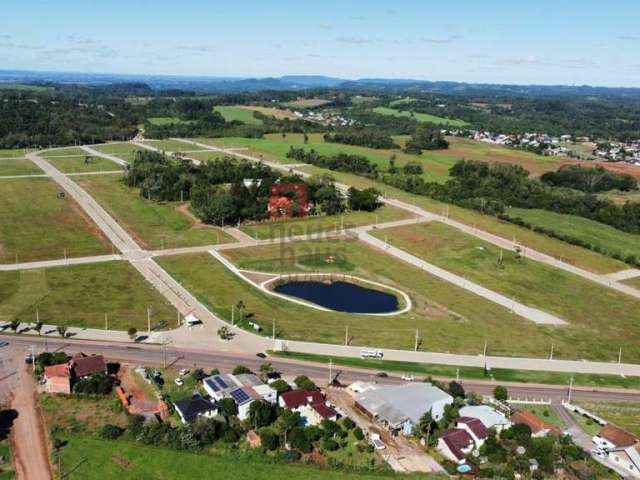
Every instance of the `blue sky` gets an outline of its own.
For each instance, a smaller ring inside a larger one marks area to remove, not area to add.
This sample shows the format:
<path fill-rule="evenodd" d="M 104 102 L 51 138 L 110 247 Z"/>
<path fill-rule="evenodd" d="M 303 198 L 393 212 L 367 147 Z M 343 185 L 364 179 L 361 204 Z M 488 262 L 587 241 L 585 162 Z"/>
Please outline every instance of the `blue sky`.
<path fill-rule="evenodd" d="M 479 1 L 434 2 L 426 0 L 331 0 L 313 1 L 269 0 L 220 1 L 210 0 L 3 0 L 0 28 L 0 69 L 20 69 L 124 73 L 229 76 L 277 76 L 287 74 L 320 74 L 349 78 L 377 77 L 524 84 L 583 84 L 617 86 L 640 86 L 640 3 L 636 0 L 597 1 L 593 0 Z"/>

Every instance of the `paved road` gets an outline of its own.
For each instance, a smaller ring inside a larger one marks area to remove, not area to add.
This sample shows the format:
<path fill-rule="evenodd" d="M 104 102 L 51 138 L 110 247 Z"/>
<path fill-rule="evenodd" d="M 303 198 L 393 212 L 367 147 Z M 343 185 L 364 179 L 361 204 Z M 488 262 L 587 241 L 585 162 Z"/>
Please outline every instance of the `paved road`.
<path fill-rule="evenodd" d="M 80 148 L 82 149 L 90 155 L 99 157 L 104 158 L 113 162 L 123 167 L 127 167 L 129 164 L 128 162 L 116 156 L 107 154 L 94 149 L 89 146 L 81 146 Z"/>
<path fill-rule="evenodd" d="M 46 343 L 49 351 L 63 350 L 68 353 L 103 354 L 111 360 L 143 365 L 163 365 L 165 357 L 168 365 L 174 364 L 179 367 L 202 367 L 206 371 L 214 367 L 224 371 L 230 371 L 238 365 L 244 365 L 252 369 L 258 369 L 260 365 L 266 361 L 271 362 L 276 370 L 285 375 L 296 376 L 303 372 L 321 384 L 327 384 L 330 376 L 334 376 L 339 372 L 339 380 L 346 384 L 358 380 L 397 383 L 402 382 L 396 374 L 390 374 L 386 380 L 375 377 L 377 370 L 337 366 L 330 367 L 325 364 L 275 357 L 271 357 L 265 360 L 259 358 L 252 352 L 220 351 L 191 348 L 180 348 L 170 345 L 164 349 L 156 345 L 134 345 L 124 342 L 102 342 L 74 339 L 49 338 Z M 567 398 L 568 386 L 470 380 L 461 379 L 461 382 L 467 390 L 489 395 L 497 384 L 506 385 L 513 397 L 523 398 L 550 399 L 556 404 Z M 580 387 L 572 387 L 572 400 L 637 400 L 640 395 L 640 390 Z M 0 339 L 10 342 L 11 347 L 20 352 L 25 352 L 34 345 L 36 353 L 45 350 L 45 339 L 41 337 L 31 337 L 0 334 Z M 439 380 L 448 381 L 452 379 L 445 377 L 433 377 Z M 15 356 L 21 358 L 21 353 Z"/>
<path fill-rule="evenodd" d="M 82 257 L 63 259 L 40 261 L 29 262 L 9 264 L 0 264 L 0 271 L 5 271 L 24 270 L 46 268 L 93 263 L 107 262 L 124 259 L 121 255 L 101 255 L 95 256 Z"/>

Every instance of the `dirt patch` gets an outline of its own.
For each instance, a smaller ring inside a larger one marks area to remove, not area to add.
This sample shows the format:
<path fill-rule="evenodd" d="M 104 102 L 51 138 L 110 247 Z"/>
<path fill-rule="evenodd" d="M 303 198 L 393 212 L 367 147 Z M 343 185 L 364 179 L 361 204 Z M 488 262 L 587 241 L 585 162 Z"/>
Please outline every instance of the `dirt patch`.
<path fill-rule="evenodd" d="M 568 160 L 562 162 L 561 165 L 577 165 L 581 167 L 589 168 L 602 167 L 610 171 L 630 175 L 640 179 L 640 166 L 630 164 L 623 162 L 611 162 L 589 161 L 576 161 Z"/>
<path fill-rule="evenodd" d="M 129 467 L 130 463 L 129 461 L 122 457 L 118 455 L 113 455 L 111 461 L 115 464 L 125 469 Z"/>
<path fill-rule="evenodd" d="M 130 410 L 133 412 L 154 412 L 158 410 L 158 400 L 155 396 L 150 394 L 151 387 L 146 390 L 139 384 L 143 380 L 135 373 L 131 371 L 129 366 L 125 365 L 120 367 L 119 375 L 120 381 L 126 395 L 129 397 L 131 406 Z"/>
<path fill-rule="evenodd" d="M 211 229 L 215 230 L 218 227 L 203 223 L 198 217 L 194 215 L 190 208 L 190 203 L 185 203 L 176 207 L 175 206 L 176 212 L 177 211 L 191 220 L 193 224 L 191 228 L 196 229 Z"/>

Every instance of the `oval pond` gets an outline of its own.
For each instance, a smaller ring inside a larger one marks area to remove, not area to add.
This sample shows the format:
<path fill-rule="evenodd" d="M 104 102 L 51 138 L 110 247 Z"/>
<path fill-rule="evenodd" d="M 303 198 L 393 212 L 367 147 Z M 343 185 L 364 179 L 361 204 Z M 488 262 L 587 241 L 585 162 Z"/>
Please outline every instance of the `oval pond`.
<path fill-rule="evenodd" d="M 390 313 L 398 310 L 399 305 L 398 298 L 393 294 L 342 281 L 327 282 L 315 281 L 294 281 L 279 285 L 274 288 L 275 292 L 307 301 L 332 310 L 351 313 Z"/>

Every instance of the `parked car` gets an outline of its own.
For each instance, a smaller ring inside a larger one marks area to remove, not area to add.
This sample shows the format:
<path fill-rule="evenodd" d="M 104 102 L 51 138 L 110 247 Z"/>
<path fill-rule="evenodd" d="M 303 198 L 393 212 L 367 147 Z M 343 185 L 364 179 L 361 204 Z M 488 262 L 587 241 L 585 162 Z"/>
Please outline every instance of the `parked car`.
<path fill-rule="evenodd" d="M 174 379 L 174 383 L 178 386 L 182 386 L 184 385 L 184 381 L 180 378 L 178 377 Z"/>
<path fill-rule="evenodd" d="M 375 374 L 376 377 L 381 378 L 387 378 L 388 376 L 389 375 L 385 372 L 379 372 Z"/>
<path fill-rule="evenodd" d="M 33 355 L 31 353 L 27 353 L 24 360 L 26 364 L 32 364 L 33 362 Z"/>
<path fill-rule="evenodd" d="M 411 374 L 405 374 L 401 376 L 401 379 L 408 382 L 411 382 L 415 380 L 415 376 Z"/>
<path fill-rule="evenodd" d="M 188 374 L 190 371 L 189 369 L 185 368 L 184 368 L 180 370 L 179 373 L 180 376 L 184 376 Z"/>
<path fill-rule="evenodd" d="M 263 359 L 264 359 L 268 356 L 264 353 L 260 352 L 256 354 L 257 357 Z"/>

